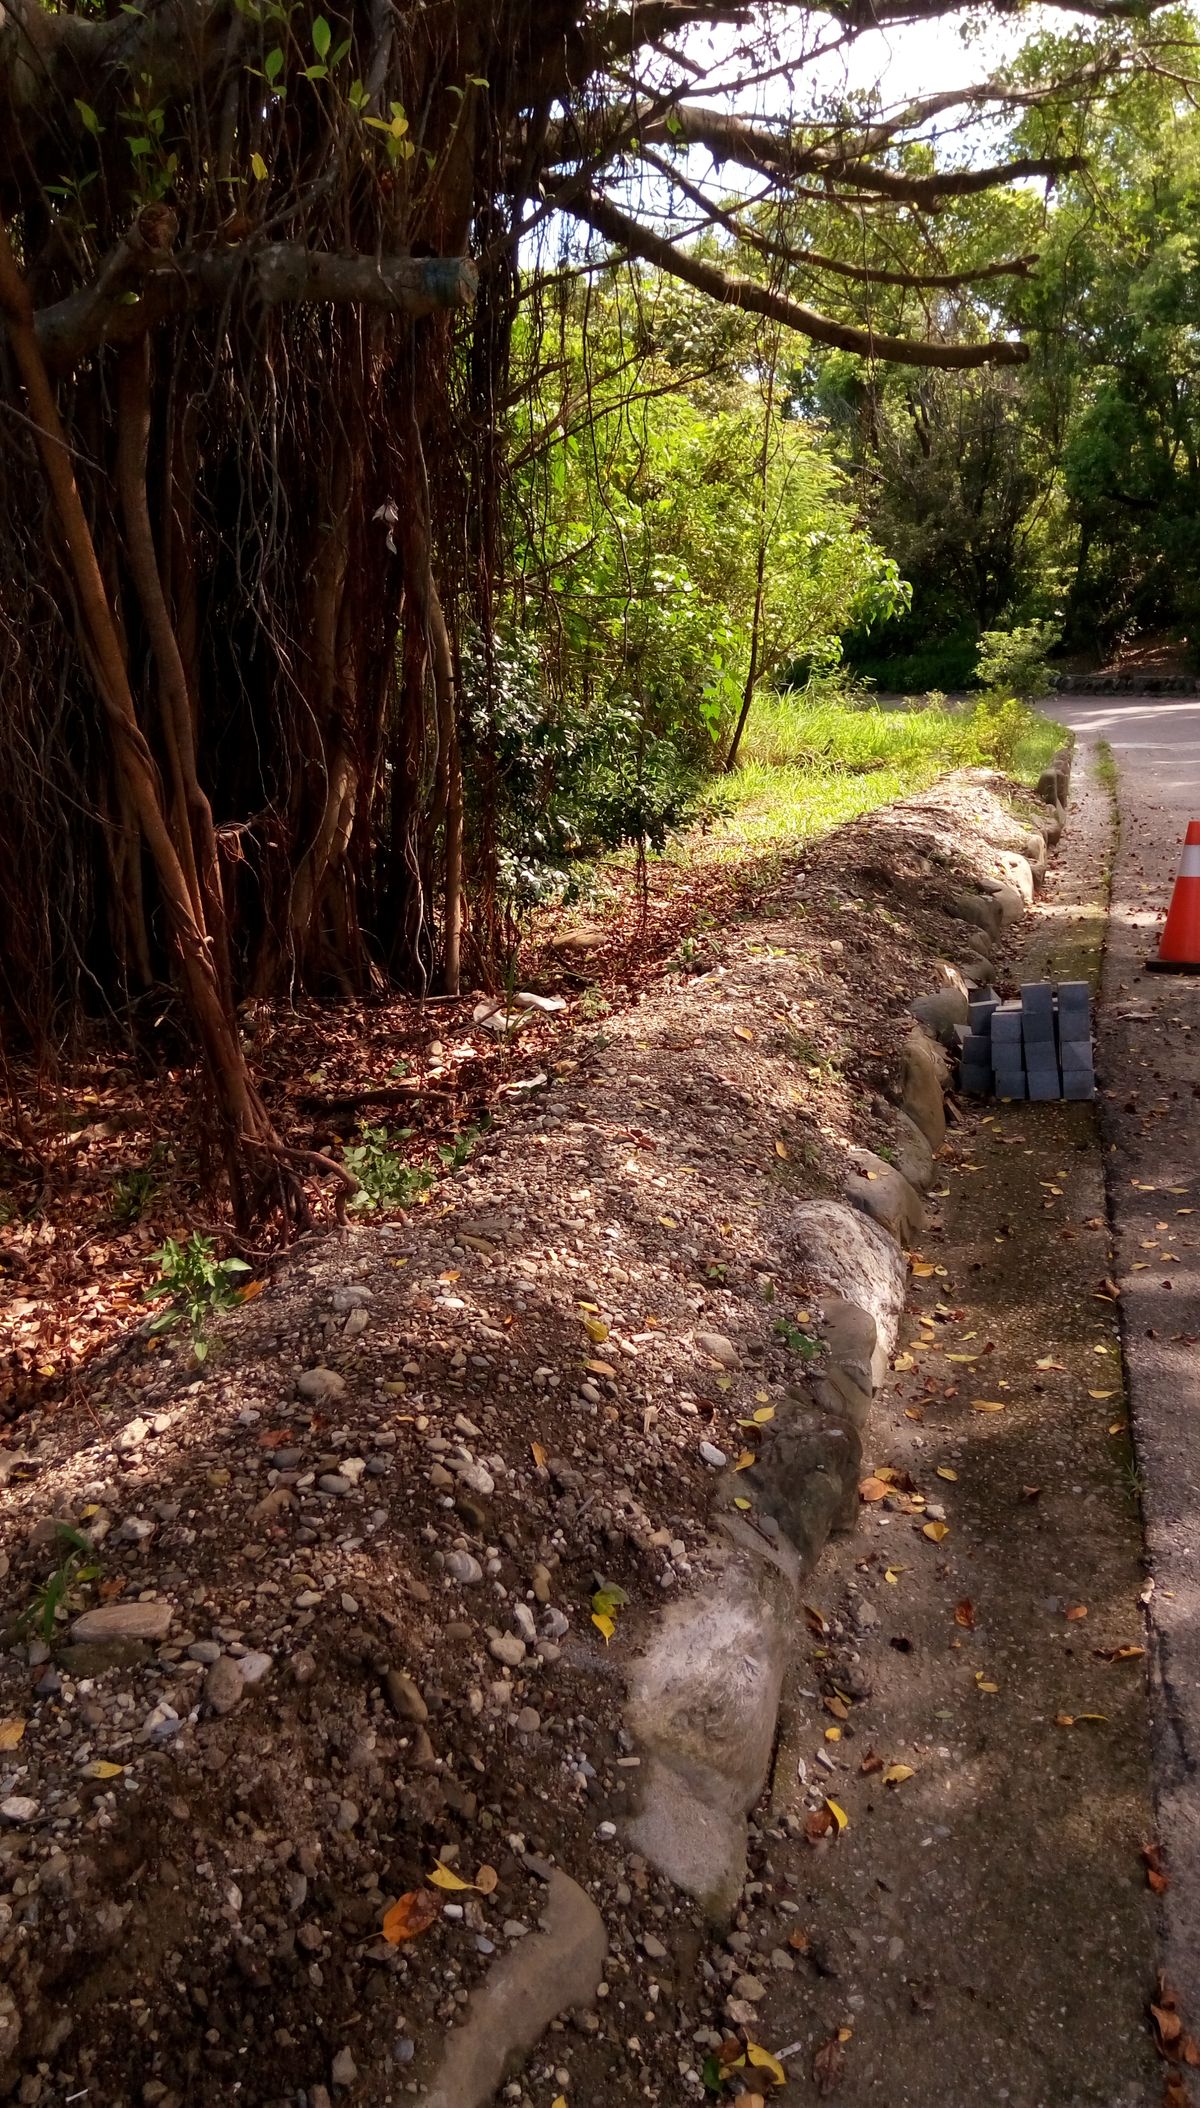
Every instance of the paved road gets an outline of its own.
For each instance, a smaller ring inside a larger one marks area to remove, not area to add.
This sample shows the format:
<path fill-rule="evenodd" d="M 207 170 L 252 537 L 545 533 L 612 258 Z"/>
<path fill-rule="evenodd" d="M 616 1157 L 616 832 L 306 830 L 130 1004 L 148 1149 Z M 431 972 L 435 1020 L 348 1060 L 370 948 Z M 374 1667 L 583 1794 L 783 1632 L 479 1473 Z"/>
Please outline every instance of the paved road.
<path fill-rule="evenodd" d="M 1143 961 L 1154 955 L 1188 820 L 1200 817 L 1200 700 L 1063 698 L 1054 708 L 1085 744 L 1108 740 L 1116 763 L 1120 824 L 1098 1031 L 1098 1067 L 1104 1092 L 1103 1121 L 1133 1427 L 1147 1533 L 1158 1821 L 1172 1882 L 1165 1901 L 1166 1965 L 1190 2027 L 1200 2035 L 1200 977 L 1146 974 Z"/>

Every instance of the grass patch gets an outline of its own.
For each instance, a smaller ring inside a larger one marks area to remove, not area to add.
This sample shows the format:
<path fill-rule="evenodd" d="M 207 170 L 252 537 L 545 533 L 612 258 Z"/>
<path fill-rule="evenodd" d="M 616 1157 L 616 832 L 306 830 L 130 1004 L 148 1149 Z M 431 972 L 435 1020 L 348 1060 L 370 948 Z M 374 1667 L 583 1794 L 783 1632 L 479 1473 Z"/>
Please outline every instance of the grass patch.
<path fill-rule="evenodd" d="M 706 829 L 706 854 L 714 859 L 808 839 L 891 801 L 923 789 L 949 770 L 970 765 L 998 766 L 1020 780 L 1033 784 L 1066 738 L 1064 727 L 1015 703 L 990 710 L 984 702 L 949 706 L 939 701 L 893 708 L 828 701 L 814 703 L 797 694 L 761 697 L 749 721 L 739 768 L 720 785 Z"/>

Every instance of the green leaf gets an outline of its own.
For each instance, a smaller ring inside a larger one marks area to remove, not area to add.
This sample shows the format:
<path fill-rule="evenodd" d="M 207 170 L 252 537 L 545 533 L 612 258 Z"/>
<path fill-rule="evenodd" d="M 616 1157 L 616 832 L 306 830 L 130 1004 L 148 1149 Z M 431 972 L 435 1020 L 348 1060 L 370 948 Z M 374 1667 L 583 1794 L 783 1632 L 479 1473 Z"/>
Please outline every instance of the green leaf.
<path fill-rule="evenodd" d="M 276 45 L 267 55 L 264 62 L 264 72 L 267 80 L 273 84 L 282 71 L 284 63 L 284 55 L 282 49 Z"/>
<path fill-rule="evenodd" d="M 103 127 L 94 109 L 87 103 L 77 98 L 75 104 L 85 128 L 92 135 L 98 137 L 102 131 Z"/>
<path fill-rule="evenodd" d="M 323 61 L 328 57 L 332 39 L 330 25 L 324 16 L 318 16 L 314 21 L 312 27 L 312 45 L 319 59 Z"/>

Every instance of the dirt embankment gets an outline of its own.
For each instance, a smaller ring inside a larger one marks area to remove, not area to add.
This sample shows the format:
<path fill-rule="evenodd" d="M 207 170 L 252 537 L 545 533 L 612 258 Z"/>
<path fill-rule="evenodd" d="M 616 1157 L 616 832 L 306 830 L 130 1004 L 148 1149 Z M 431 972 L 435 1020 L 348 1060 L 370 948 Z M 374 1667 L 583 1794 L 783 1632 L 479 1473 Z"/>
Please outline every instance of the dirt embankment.
<path fill-rule="evenodd" d="M 83 1400 L 18 1421 L 1 1456 L 0 1574 L 13 1617 L 0 1663 L 0 2096 L 53 2104 L 83 2095 L 110 2108 L 244 2100 L 321 2108 L 326 2090 L 385 2102 L 418 2087 L 475 1982 L 537 1922 L 547 1860 L 565 1866 L 601 1906 L 611 1947 L 597 2011 L 545 2039 L 513 2099 L 690 2102 L 723 2027 L 727 1986 L 696 1913 L 619 1838 L 640 1762 L 621 1717 L 624 1663 L 657 1605 L 688 1588 L 717 1470 L 756 1442 L 754 1428 L 820 1347 L 820 1299 L 789 1268 L 782 1228 L 797 1200 L 841 1188 L 851 1144 L 895 1154 L 894 1089 L 910 1001 L 977 946 L 1005 869 L 1003 813 L 985 782 L 959 778 L 810 849 L 751 915 L 714 933 L 697 974 L 673 973 L 597 1027 L 570 1018 L 501 1126 L 423 1210 L 311 1241 L 218 1336 L 210 1364 L 134 1345 Z M 412 1939 L 389 1938 L 384 1919 L 440 1863 L 470 1886 L 445 1888 L 443 1913 Z M 978 898 L 978 927 L 946 912 L 956 889 Z M 132 1606 L 142 1634 L 112 1636 Z"/>

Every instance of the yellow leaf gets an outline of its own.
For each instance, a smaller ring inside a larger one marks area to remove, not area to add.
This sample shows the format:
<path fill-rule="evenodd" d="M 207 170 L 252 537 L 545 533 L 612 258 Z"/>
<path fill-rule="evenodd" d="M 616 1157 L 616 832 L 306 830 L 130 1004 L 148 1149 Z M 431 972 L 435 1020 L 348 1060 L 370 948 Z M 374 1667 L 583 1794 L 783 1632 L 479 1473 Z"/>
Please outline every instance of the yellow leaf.
<path fill-rule="evenodd" d="M 771 1405 L 757 1407 L 752 1417 L 755 1424 L 765 1425 L 771 1422 L 775 1416 L 775 1407 Z"/>
<path fill-rule="evenodd" d="M 785 1143 L 777 1139 L 774 1146 L 777 1155 L 784 1160 L 790 1160 L 790 1152 Z"/>
<path fill-rule="evenodd" d="M 987 1680 L 982 1671 L 977 1671 L 975 1679 L 978 1688 L 981 1692 L 996 1694 L 1000 1687 L 994 1682 Z"/>
<path fill-rule="evenodd" d="M 980 1357 L 976 1353 L 967 1354 L 951 1352 L 944 1355 L 947 1361 L 962 1363 L 972 1363 Z"/>
<path fill-rule="evenodd" d="M 1108 1399 L 1117 1394 L 1114 1391 L 1101 1389 L 1089 1389 L 1088 1394 L 1091 1399 L 1102 1401 Z"/>
<path fill-rule="evenodd" d="M 825 1805 L 833 1817 L 839 1835 L 848 1825 L 848 1818 L 844 1810 L 833 1800 L 826 1796 Z"/>
<path fill-rule="evenodd" d="M 1074 1716 L 1064 1712 L 1055 1715 L 1055 1724 L 1060 1727 L 1065 1728 L 1069 1728 L 1074 1726 L 1075 1722 Z"/>
<path fill-rule="evenodd" d="M 954 1469 L 947 1467 L 936 1467 L 936 1474 L 939 1478 L 951 1482 L 957 1482 L 958 1474 Z"/>
<path fill-rule="evenodd" d="M 546 1464 L 547 1456 L 545 1449 L 539 1442 L 533 1441 L 530 1445 L 531 1455 L 536 1466 L 542 1467 Z"/>
<path fill-rule="evenodd" d="M 869 1475 L 859 1482 L 858 1490 L 860 1499 L 865 1502 L 874 1502 L 882 1500 L 891 1490 L 889 1485 L 880 1475 Z"/>
<path fill-rule="evenodd" d="M 669 1216 L 664 1215 L 657 1218 L 660 1225 L 672 1230 L 677 1230 L 679 1226 L 678 1222 Z"/>
<path fill-rule="evenodd" d="M 890 1566 L 885 1572 L 885 1581 L 892 1585 L 898 1585 L 899 1573 L 904 1569 L 891 1568 Z"/>
<path fill-rule="evenodd" d="M 734 1466 L 735 1472 L 739 1472 L 751 1467 L 756 1463 L 757 1459 L 755 1452 L 745 1448 L 740 1454 Z"/>
<path fill-rule="evenodd" d="M 591 1621 L 604 1637 L 606 1644 L 610 1641 L 615 1631 L 615 1619 L 607 1613 L 593 1613 Z"/>
<path fill-rule="evenodd" d="M 551 2105 L 551 2108 L 568 2108 L 568 2104 L 565 2095 L 560 2094 Z"/>
<path fill-rule="evenodd" d="M 882 1781 L 885 1785 L 892 1784 L 899 1785 L 915 1775 L 914 1768 L 901 1763 L 895 1763 L 886 1767 L 882 1774 Z"/>
<path fill-rule="evenodd" d="M 27 1722 L 18 1716 L 0 1720 L 0 1751 L 9 1751 L 16 1748 L 25 1734 Z"/>
<path fill-rule="evenodd" d="M 842 1731 L 840 1727 L 834 1726 L 825 1727 L 824 1733 L 824 1737 L 827 1741 L 834 1742 L 840 1741 L 842 1737 Z"/>
<path fill-rule="evenodd" d="M 94 1760 L 83 1767 L 83 1776 L 99 1780 L 110 1780 L 122 1775 L 125 1766 L 104 1760 Z"/>
<path fill-rule="evenodd" d="M 972 1409 L 990 1412 L 997 1412 L 1005 1409 L 1005 1402 L 996 1400 L 980 1398 L 973 1398 L 971 1402 Z"/>
<path fill-rule="evenodd" d="M 911 1273 L 918 1278 L 925 1278 L 933 1276 L 935 1270 L 933 1265 L 922 1260 L 915 1260 L 911 1261 Z"/>
<path fill-rule="evenodd" d="M 1106 1723 L 1108 1716 L 1098 1713 L 1086 1713 L 1075 1717 L 1078 1723 Z"/>
<path fill-rule="evenodd" d="M 922 1525 L 922 1534 L 931 1541 L 939 1543 L 949 1534 L 949 1525 L 943 1522 L 933 1521 Z"/>
<path fill-rule="evenodd" d="M 613 1365 L 606 1361 L 597 1359 L 589 1359 L 584 1365 L 589 1372 L 611 1378 L 615 1377 L 616 1371 Z"/>
<path fill-rule="evenodd" d="M 733 1029 L 735 1035 L 744 1041 L 749 1042 L 753 1041 L 754 1035 L 752 1031 L 743 1026 L 735 1026 Z"/>
<path fill-rule="evenodd" d="M 752 1503 L 747 1499 L 743 1497 L 735 1497 L 733 1504 L 737 1509 L 744 1512 L 750 1510 Z"/>
<path fill-rule="evenodd" d="M 904 1416 L 911 1421 L 919 1423 L 923 1421 L 923 1412 L 921 1408 L 915 1406 L 905 1407 Z"/>
<path fill-rule="evenodd" d="M 911 1370 L 915 1367 L 914 1357 L 909 1353 L 902 1353 L 894 1358 L 893 1365 L 894 1370 L 898 1372 L 906 1372 Z"/>
<path fill-rule="evenodd" d="M 251 169 L 257 181 L 265 181 L 268 174 L 267 164 L 260 153 L 255 152 L 250 156 Z"/>
<path fill-rule="evenodd" d="M 499 1878 L 496 1869 L 489 1865 L 485 1864 L 478 1869 L 475 1885 L 477 1891 L 486 1896 L 492 1894 L 498 1886 Z"/>
<path fill-rule="evenodd" d="M 755 2068 L 766 2071 L 777 2085 L 786 2084 L 786 2072 L 778 2059 L 764 2048 L 748 2040 L 746 2047 L 747 2062 Z M 826 1803 L 832 1808 L 833 1803 Z"/>
<path fill-rule="evenodd" d="M 607 1340 L 609 1336 L 609 1327 L 604 1321 L 598 1318 L 587 1317 L 584 1321 L 584 1328 L 588 1336 L 594 1343 L 599 1344 Z"/>
<path fill-rule="evenodd" d="M 1125 1430 L 1127 1423 L 1123 1421 L 1117 1421 L 1110 1424 L 1107 1431 L 1111 1435 L 1115 1435 Z"/>
<path fill-rule="evenodd" d="M 427 1877 L 430 1884 L 445 1891 L 463 1891 L 472 1889 L 473 1884 L 461 1878 L 445 1865 L 439 1863 Z"/>

